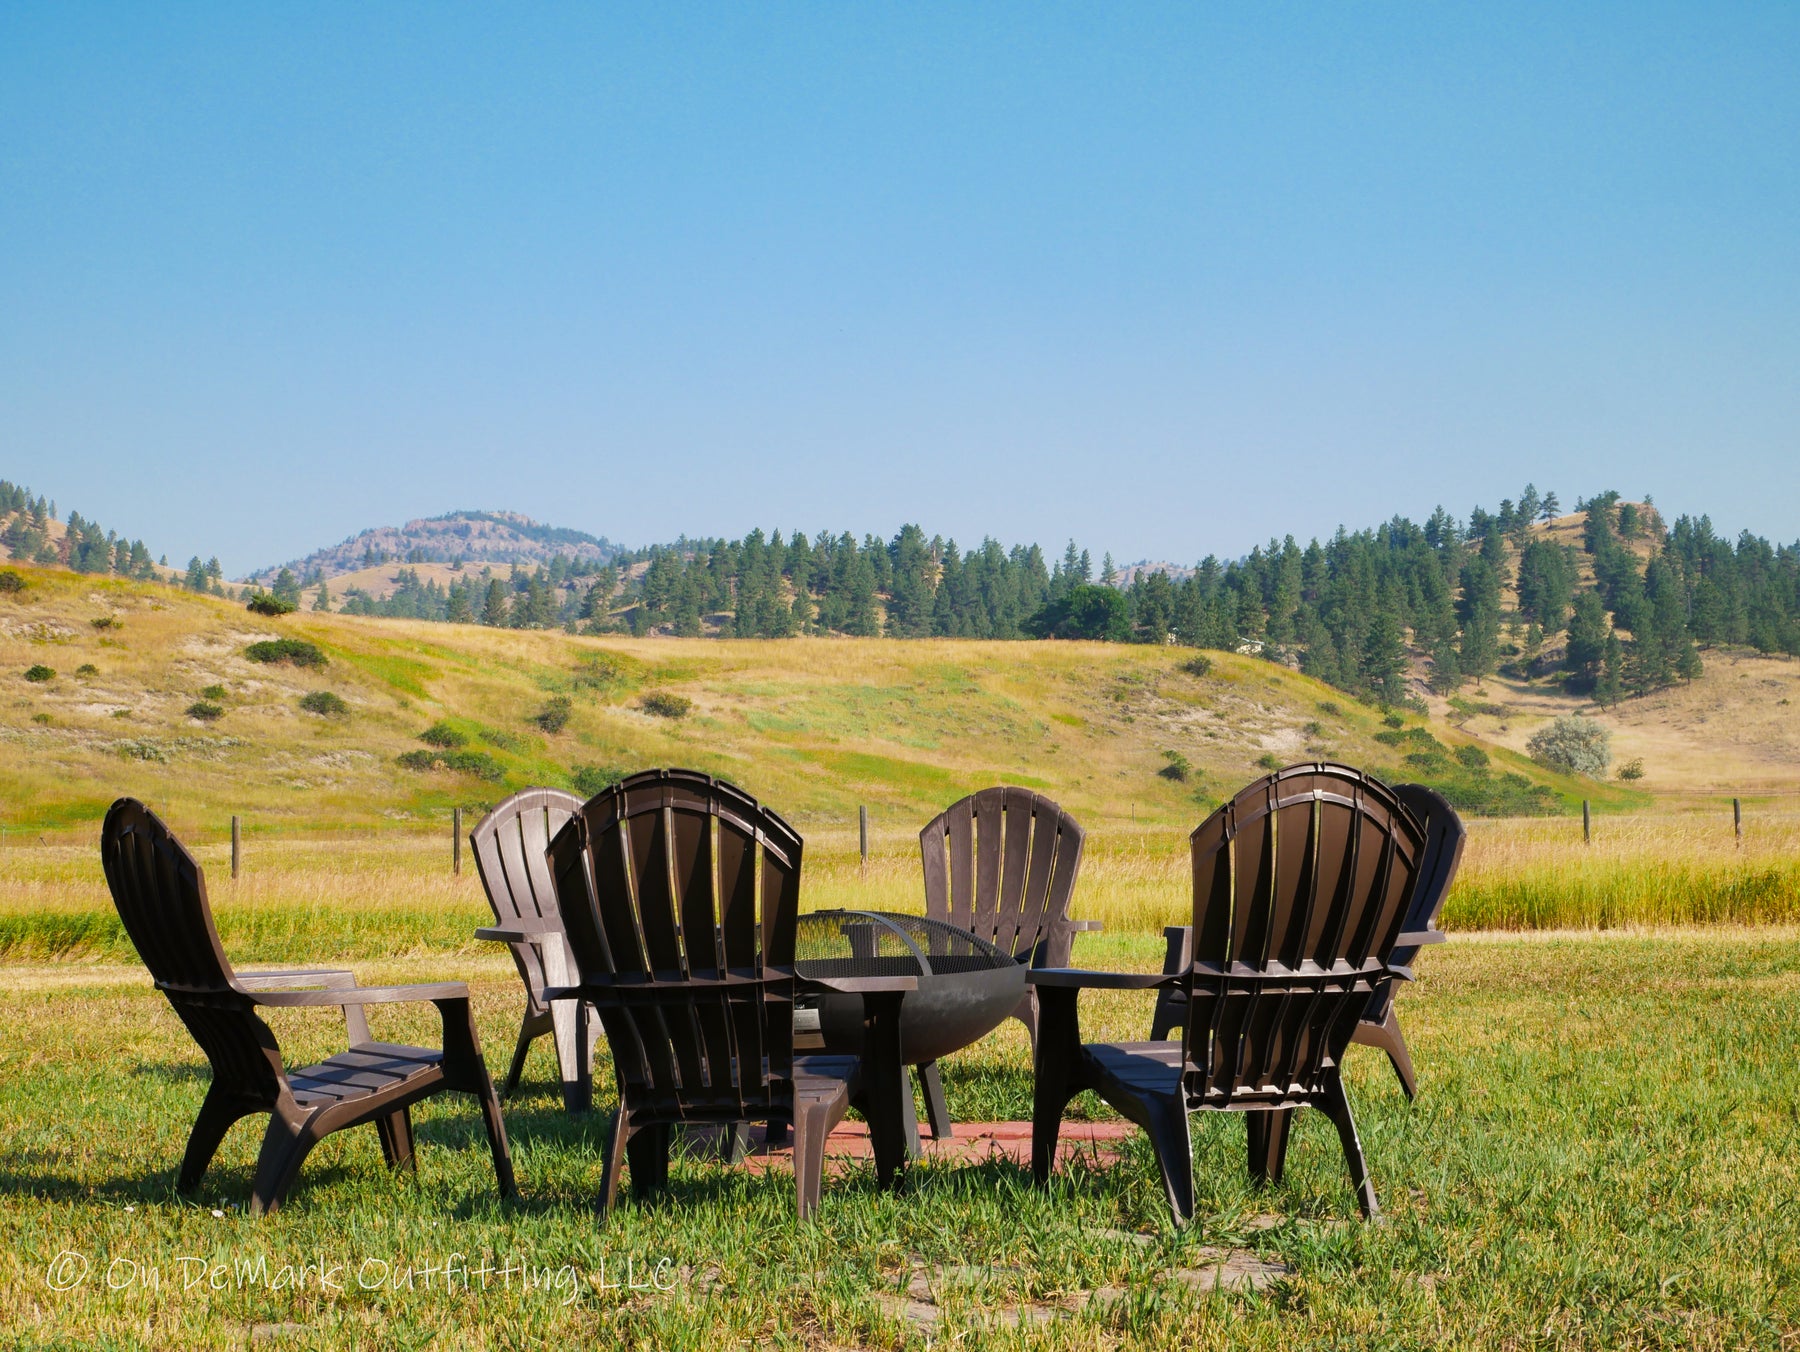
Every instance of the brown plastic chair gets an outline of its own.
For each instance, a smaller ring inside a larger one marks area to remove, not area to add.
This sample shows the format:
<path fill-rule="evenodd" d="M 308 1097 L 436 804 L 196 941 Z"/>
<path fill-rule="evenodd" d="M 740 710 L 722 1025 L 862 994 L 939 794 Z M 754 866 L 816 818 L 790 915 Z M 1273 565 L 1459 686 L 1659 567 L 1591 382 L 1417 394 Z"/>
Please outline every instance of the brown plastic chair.
<path fill-rule="evenodd" d="M 927 916 L 969 931 L 1034 967 L 1067 967 L 1075 933 L 1101 929 L 1099 922 L 1072 922 L 1067 911 L 1080 869 L 1085 834 L 1073 817 L 1056 803 L 1027 789 L 1000 785 L 963 798 L 925 826 L 919 835 Z M 954 1134 L 936 1062 L 917 1067 L 934 1136 L 942 1140 Z M 1024 1023 L 1035 1049 L 1038 1033 L 1038 1001 L 1030 986 L 1012 1015 Z"/>
<path fill-rule="evenodd" d="M 243 1116 L 270 1113 L 253 1181 L 251 1213 L 269 1213 L 281 1206 L 313 1144 L 334 1131 L 374 1122 L 389 1166 L 416 1169 L 409 1105 L 446 1090 L 470 1092 L 480 1103 L 502 1196 L 516 1193 L 504 1125 L 481 1053 L 466 986 L 455 982 L 397 987 L 358 988 L 349 972 L 316 970 L 235 974 L 222 949 L 212 920 L 202 869 L 154 813 L 134 799 L 115 801 L 104 821 L 101 848 L 104 872 L 123 925 L 161 990 L 210 1060 L 213 1077 L 188 1143 L 176 1184 L 184 1192 L 197 1186 L 228 1129 Z M 350 1048 L 315 1065 L 288 1071 L 273 1033 L 254 1011 L 259 1007 L 342 1007 Z M 427 1000 L 438 1006 L 443 1025 L 443 1051 L 374 1041 L 370 1036 L 364 1005 Z"/>
<path fill-rule="evenodd" d="M 1188 1113 L 1201 1110 L 1244 1112 L 1252 1177 L 1278 1182 L 1283 1172 L 1292 1117 L 1298 1107 L 1318 1107 L 1334 1121 L 1363 1214 L 1376 1215 L 1378 1206 L 1339 1069 L 1344 1050 L 1389 962 L 1415 889 L 1425 842 L 1419 823 L 1386 785 L 1348 766 L 1319 764 L 1288 767 L 1250 785 L 1192 832 L 1195 953 L 1180 974 L 1145 975 L 1048 970 L 1029 972 L 1043 1000 L 1034 1097 L 1033 1174 L 1041 1185 L 1051 1173 L 1063 1109 L 1074 1095 L 1088 1088 L 1147 1130 L 1177 1225 L 1193 1215 L 1193 1185 Z M 1173 985 L 1188 995 L 1183 1041 L 1082 1045 L 1076 1003 L 1081 988 L 1158 989 Z"/>
<path fill-rule="evenodd" d="M 1408 1098 L 1416 1098 L 1416 1077 L 1410 1053 L 1393 1007 L 1398 981 L 1411 978 L 1411 967 L 1420 947 L 1446 941 L 1448 937 L 1435 923 L 1460 863 L 1467 832 L 1458 815 L 1443 796 L 1421 784 L 1399 784 L 1392 790 L 1425 827 L 1425 851 L 1410 910 L 1391 959 L 1396 974 L 1378 982 L 1351 1041 L 1385 1050 Z M 1150 1031 L 1151 1040 L 1162 1040 L 1185 1022 L 1185 996 L 1179 987 L 1169 986 L 1160 992 Z M 1166 927 L 1165 973 L 1179 973 L 1191 963 L 1192 926 Z"/>
<path fill-rule="evenodd" d="M 547 988 L 547 999 L 580 998 L 596 1007 L 611 1050 L 620 1095 L 607 1149 L 598 1208 L 602 1215 L 615 1203 L 621 1168 L 628 1155 L 635 1189 L 646 1193 L 666 1185 L 671 1127 L 682 1124 L 791 1121 L 798 1211 L 804 1219 L 819 1202 L 825 1137 L 853 1104 L 868 1117 L 880 1181 L 891 1184 L 906 1158 L 901 1122 L 900 1003 L 916 977 L 849 978 L 809 981 L 793 969 L 803 841 L 779 816 L 729 784 L 689 770 L 651 770 L 634 775 L 592 797 L 550 842 L 549 863 L 579 981 L 570 989 Z M 802 990 L 859 993 L 865 1002 L 865 1032 L 862 1056 L 794 1055 L 794 996 Z"/>
<path fill-rule="evenodd" d="M 556 1048 L 566 1108 L 571 1112 L 586 1111 L 591 1103 L 592 1030 L 587 1007 L 576 1002 L 549 1002 L 544 995 L 546 985 L 570 985 L 560 913 L 546 858 L 549 841 L 582 806 L 580 797 L 553 788 L 529 788 L 510 795 L 488 812 L 469 834 L 471 848 L 493 914 L 499 924 L 529 926 L 537 937 L 508 944 L 525 989 L 526 1003 L 512 1060 L 501 1093 L 507 1097 L 517 1090 L 532 1040 L 550 1032 Z"/>

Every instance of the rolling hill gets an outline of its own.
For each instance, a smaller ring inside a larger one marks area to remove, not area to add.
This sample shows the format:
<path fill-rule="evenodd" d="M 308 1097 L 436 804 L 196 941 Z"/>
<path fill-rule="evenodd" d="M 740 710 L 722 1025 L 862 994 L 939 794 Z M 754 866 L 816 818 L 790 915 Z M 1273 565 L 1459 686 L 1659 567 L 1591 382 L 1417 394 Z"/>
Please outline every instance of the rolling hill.
<path fill-rule="evenodd" d="M 571 529 L 544 525 L 518 513 L 499 511 L 459 511 L 432 518 L 416 519 L 398 527 L 376 527 L 357 533 L 339 544 L 250 574 L 249 581 L 264 585 L 272 584 L 283 566 L 302 578 L 321 576 L 330 581 L 395 562 L 447 565 L 457 561 L 511 565 L 545 564 L 557 554 L 600 565 L 618 553 L 618 547 L 606 539 Z"/>
<path fill-rule="evenodd" d="M 172 820 L 216 827 L 232 812 L 255 813 L 261 829 L 307 830 L 435 818 L 453 804 L 480 805 L 526 783 L 593 784 L 613 772 L 655 764 L 687 764 L 732 778 L 803 823 L 852 816 L 858 803 L 918 820 L 965 790 L 1004 780 L 1044 788 L 1091 822 L 1188 823 L 1266 764 L 1330 756 L 1398 777 L 1418 777 L 1420 747 L 1486 751 L 1495 780 L 1509 772 L 1568 795 L 1638 802 L 1631 790 L 1553 777 L 1498 743 L 1414 716 L 1396 730 L 1378 712 L 1291 670 L 1250 657 L 1210 653 L 1204 675 L 1188 670 L 1192 649 L 1083 643 L 800 639 L 780 641 L 640 640 L 311 614 L 263 620 L 232 602 L 119 579 L 24 568 L 25 591 L 0 596 L 0 733 L 10 747 L 0 772 L 0 825 L 11 831 L 90 830 L 113 796 L 131 792 L 169 808 Z M 317 645 L 323 667 L 250 661 L 248 646 L 281 637 Z M 342 711 L 308 712 L 300 700 L 326 692 Z"/>

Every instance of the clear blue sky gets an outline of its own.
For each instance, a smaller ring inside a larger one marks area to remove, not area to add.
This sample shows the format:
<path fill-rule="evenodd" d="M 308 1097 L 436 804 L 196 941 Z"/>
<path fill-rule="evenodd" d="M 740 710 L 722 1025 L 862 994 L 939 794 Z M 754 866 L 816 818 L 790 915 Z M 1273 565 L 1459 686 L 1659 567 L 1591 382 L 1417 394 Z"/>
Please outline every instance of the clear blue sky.
<path fill-rule="evenodd" d="M 1610 487 L 1790 542 L 1800 533 L 1800 5 L 1196 5 L 112 6 L 13 2 L 0 9 L 0 471 L 180 559 L 216 552 L 233 575 L 380 524 L 461 507 L 505 507 L 634 543 L 768 527 L 891 532 L 908 519 L 972 545 L 982 534 L 1181 561 L 1238 553 L 1275 532 L 1316 533 L 1512 497 L 1528 479 L 1571 500 Z"/>

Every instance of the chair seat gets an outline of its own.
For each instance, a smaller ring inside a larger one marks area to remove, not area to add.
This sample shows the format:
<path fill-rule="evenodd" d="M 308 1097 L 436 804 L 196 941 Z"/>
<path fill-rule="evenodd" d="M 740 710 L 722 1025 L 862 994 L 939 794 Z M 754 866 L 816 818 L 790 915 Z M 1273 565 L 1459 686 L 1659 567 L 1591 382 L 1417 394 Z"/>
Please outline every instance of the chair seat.
<path fill-rule="evenodd" d="M 1179 1042 L 1147 1042 L 1086 1044 L 1084 1050 L 1102 1073 L 1139 1094 L 1173 1095 L 1179 1086 L 1183 1068 L 1183 1048 Z"/>
<path fill-rule="evenodd" d="M 836 1092 L 860 1079 L 860 1060 L 854 1055 L 797 1055 L 793 1062 L 793 1080 L 796 1094 L 827 1094 Z"/>
<path fill-rule="evenodd" d="M 436 1049 L 366 1041 L 321 1062 L 289 1072 L 288 1080 L 295 1100 L 301 1107 L 310 1109 L 341 1105 L 377 1095 L 387 1096 L 410 1087 L 412 1082 L 437 1077 L 442 1071 L 443 1053 Z"/>

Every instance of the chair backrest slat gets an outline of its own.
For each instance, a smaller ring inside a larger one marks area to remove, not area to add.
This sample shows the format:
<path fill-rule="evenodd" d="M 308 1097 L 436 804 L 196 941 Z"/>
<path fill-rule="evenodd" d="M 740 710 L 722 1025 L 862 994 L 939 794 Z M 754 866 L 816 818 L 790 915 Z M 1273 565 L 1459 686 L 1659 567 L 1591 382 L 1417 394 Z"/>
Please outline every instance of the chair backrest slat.
<path fill-rule="evenodd" d="M 1371 983 L 1385 972 L 1419 874 L 1425 838 L 1417 820 L 1388 786 L 1350 767 L 1319 764 L 1288 767 L 1247 787 L 1195 829 L 1190 838 L 1194 873 L 1193 943 L 1185 1050 L 1189 1091 L 1207 1101 L 1272 1100 L 1317 1093 L 1320 1075 L 1335 1064 L 1369 1000 Z"/>
<path fill-rule="evenodd" d="M 962 799 L 925 826 L 919 834 L 927 916 L 971 931 L 1020 958 L 1047 947 L 1056 961 L 1066 961 L 1069 938 L 1068 908 L 1079 873 L 1084 836 L 1080 826 L 1054 802 L 1020 787 L 996 786 Z"/>
<path fill-rule="evenodd" d="M 580 980 L 598 1004 L 621 1080 L 642 1108 L 677 1118 L 694 1106 L 766 1109 L 792 1092 L 793 965 L 802 845 L 799 836 L 775 814 L 731 786 L 692 771 L 658 770 L 634 775 L 593 797 L 550 843 L 550 862 Z"/>

